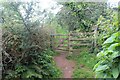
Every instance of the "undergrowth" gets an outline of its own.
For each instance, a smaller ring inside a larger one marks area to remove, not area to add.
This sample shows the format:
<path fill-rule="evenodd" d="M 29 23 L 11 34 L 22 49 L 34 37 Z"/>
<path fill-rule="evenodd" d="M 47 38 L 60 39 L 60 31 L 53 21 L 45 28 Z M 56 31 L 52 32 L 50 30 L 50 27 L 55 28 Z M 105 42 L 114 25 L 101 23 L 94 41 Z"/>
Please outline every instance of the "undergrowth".
<path fill-rule="evenodd" d="M 40 78 L 55 78 L 59 77 L 61 73 L 60 72 L 60 71 L 56 66 L 53 60 L 53 56 L 55 53 L 50 50 L 45 50 L 47 51 L 42 52 L 42 54 L 40 54 L 38 53 L 36 57 L 34 54 L 30 56 L 32 56 L 32 60 L 31 64 L 29 61 L 29 64 L 24 62 L 14 64 L 15 66 L 14 70 L 9 70 L 6 72 L 6 76 L 5 79 L 12 80 L 16 79 L 19 80 L 19 79 L 22 80 L 30 79 L 31 80 L 36 80 Z"/>

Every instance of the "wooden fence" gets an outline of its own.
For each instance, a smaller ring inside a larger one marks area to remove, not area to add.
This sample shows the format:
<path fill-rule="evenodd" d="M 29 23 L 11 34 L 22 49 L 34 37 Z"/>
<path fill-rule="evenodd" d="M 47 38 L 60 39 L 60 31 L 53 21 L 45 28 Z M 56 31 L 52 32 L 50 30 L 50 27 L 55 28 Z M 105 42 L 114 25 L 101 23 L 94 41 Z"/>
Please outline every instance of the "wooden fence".
<path fill-rule="evenodd" d="M 79 50 L 74 48 L 75 47 L 86 46 L 90 46 L 95 47 L 96 45 L 96 41 L 95 43 L 96 39 L 96 33 L 92 32 L 69 32 L 69 34 L 51 34 L 51 48 L 54 50 L 68 51 L 69 53 L 70 54 L 76 50 Z"/>

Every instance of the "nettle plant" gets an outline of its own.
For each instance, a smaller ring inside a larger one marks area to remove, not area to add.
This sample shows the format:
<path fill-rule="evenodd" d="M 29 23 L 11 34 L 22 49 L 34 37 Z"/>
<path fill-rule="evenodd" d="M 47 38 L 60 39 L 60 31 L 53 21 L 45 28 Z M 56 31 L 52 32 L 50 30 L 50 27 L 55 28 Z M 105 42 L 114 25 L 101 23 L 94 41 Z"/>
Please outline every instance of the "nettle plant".
<path fill-rule="evenodd" d="M 97 54 L 98 59 L 99 57 L 99 61 L 94 67 L 94 69 L 96 73 L 96 77 L 99 78 L 118 78 L 116 79 L 120 78 L 120 31 L 117 32 L 111 35 L 112 36 L 108 38 L 103 44 L 103 50 Z"/>

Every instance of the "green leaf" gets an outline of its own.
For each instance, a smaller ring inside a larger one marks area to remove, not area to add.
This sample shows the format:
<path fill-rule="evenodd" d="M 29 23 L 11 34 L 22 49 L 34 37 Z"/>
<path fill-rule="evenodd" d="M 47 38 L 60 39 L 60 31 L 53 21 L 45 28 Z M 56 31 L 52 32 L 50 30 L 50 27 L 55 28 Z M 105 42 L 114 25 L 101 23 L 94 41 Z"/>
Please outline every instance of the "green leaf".
<path fill-rule="evenodd" d="M 119 73 L 120 71 L 120 62 L 119 64 Z"/>
<path fill-rule="evenodd" d="M 120 46 L 120 44 L 119 43 L 115 43 L 111 45 L 108 49 L 109 50 L 113 50 L 118 46 Z"/>
<path fill-rule="evenodd" d="M 112 78 L 112 75 L 110 73 L 106 73 L 105 75 L 104 73 L 104 78 Z M 102 76 L 102 78 L 103 78 L 103 77 Z"/>
<path fill-rule="evenodd" d="M 115 32 L 117 33 L 112 34 L 112 36 L 107 39 L 103 44 L 111 43 L 115 41 L 116 37 L 118 40 L 119 35 L 120 37 L 120 32 Z"/>
<path fill-rule="evenodd" d="M 113 59 L 119 56 L 119 52 L 117 50 L 115 53 L 115 50 L 111 56 L 112 60 Z"/>
<path fill-rule="evenodd" d="M 112 70 L 112 74 L 114 78 L 117 78 L 119 76 L 119 72 L 118 68 L 113 68 Z"/>
<path fill-rule="evenodd" d="M 96 78 L 103 78 L 104 74 L 103 72 L 97 72 L 96 74 Z"/>
<path fill-rule="evenodd" d="M 95 71 L 103 71 L 109 68 L 109 66 L 107 65 L 99 65 L 96 69 Z"/>
<path fill-rule="evenodd" d="M 99 66 L 101 62 L 100 61 L 94 66 L 93 70 L 94 70 Z"/>
<path fill-rule="evenodd" d="M 102 51 L 98 53 L 97 56 L 99 58 L 103 56 L 104 56 L 104 51 Z"/>
<path fill-rule="evenodd" d="M 24 73 L 23 74 L 24 78 L 29 78 L 33 77 L 33 76 L 38 78 L 42 78 L 42 75 L 41 74 L 37 74 L 34 70 L 28 69 L 28 71 Z"/>
<path fill-rule="evenodd" d="M 24 72 L 26 69 L 26 67 L 19 64 L 18 64 L 14 67 L 16 68 L 16 72 L 20 73 L 18 72 Z"/>
<path fill-rule="evenodd" d="M 116 37 L 117 36 L 112 36 L 106 40 L 103 44 L 103 45 L 106 44 L 114 42 L 114 41 Z"/>

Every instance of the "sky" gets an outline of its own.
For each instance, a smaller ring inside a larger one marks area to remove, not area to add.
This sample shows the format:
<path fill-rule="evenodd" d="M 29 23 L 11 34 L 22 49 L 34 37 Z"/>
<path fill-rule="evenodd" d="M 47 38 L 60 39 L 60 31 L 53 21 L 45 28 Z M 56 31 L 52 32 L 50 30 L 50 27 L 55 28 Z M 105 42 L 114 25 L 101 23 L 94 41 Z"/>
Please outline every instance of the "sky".
<path fill-rule="evenodd" d="M 58 2 L 65 1 L 63 2 L 67 1 L 67 2 L 71 0 L 9 0 L 11 1 L 15 1 L 26 2 L 35 1 L 40 2 L 40 6 L 42 10 L 47 9 L 47 10 L 53 12 L 51 13 L 57 14 L 57 12 L 59 12 L 61 7 L 63 6 L 58 5 L 60 6 L 58 6 L 56 1 L 60 1 Z M 111 6 L 117 7 L 118 5 L 118 3 L 120 0 L 108 0 L 108 2 L 110 5 Z M 82 0 L 84 1 L 91 2 L 92 1 L 97 2 L 102 1 L 106 1 L 104 0 Z M 0 3 L 2 1 L 6 1 L 7 3 L 7 0 L 0 0 Z M 77 1 L 83 1 L 81 0 L 74 0 Z M 54 9 L 50 9 L 53 7 L 54 7 Z"/>
<path fill-rule="evenodd" d="M 118 3 L 120 0 L 108 0 L 108 1 L 110 4 L 110 6 L 117 7 L 118 5 Z"/>
<path fill-rule="evenodd" d="M 60 1 L 60 0 L 37 0 L 40 1 L 41 4 L 41 7 L 42 9 L 49 9 L 50 7 L 55 6 L 57 8 L 53 10 L 51 10 L 52 12 L 56 14 L 58 11 L 60 11 L 61 6 L 58 7 L 58 5 L 56 3 L 57 3 L 56 1 Z M 111 7 L 117 7 L 118 6 L 118 3 L 120 0 L 108 0 L 108 2 Z M 92 0 L 84 0 L 84 1 L 92 1 Z M 93 1 L 100 1 L 100 0 L 93 0 Z M 70 1 L 70 0 L 67 0 L 67 1 Z M 77 0 L 77 1 L 80 1 L 80 0 Z M 65 0 L 63 0 L 64 2 Z M 61 0 L 62 1 L 62 0 Z M 104 0 L 105 1 L 105 0 Z"/>
<path fill-rule="evenodd" d="M 43 9 L 47 9 L 51 11 L 53 13 L 58 14 L 56 13 L 61 10 L 59 9 L 63 6 L 58 5 L 60 6 L 58 6 L 56 1 L 52 0 L 41 0 L 40 3 L 41 8 Z M 54 7 L 54 9 L 49 9 L 53 7 Z"/>
<path fill-rule="evenodd" d="M 42 5 L 40 6 L 44 9 L 46 9 L 50 7 L 51 6 L 55 5 L 55 7 L 57 2 L 55 2 L 59 0 L 41 0 L 40 1 Z M 118 6 L 118 3 L 120 0 L 108 0 L 108 4 L 109 2 L 111 6 L 113 5 L 114 6 Z M 90 1 L 91 1 L 93 0 L 88 0 Z M 69 1 L 70 0 L 68 0 L 68 1 Z M 39 0 L 38 0 L 38 1 L 39 1 Z M 86 1 L 87 1 L 87 0 L 86 0 Z"/>

